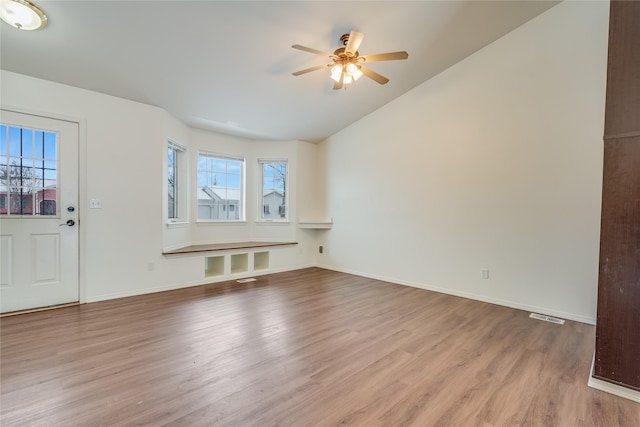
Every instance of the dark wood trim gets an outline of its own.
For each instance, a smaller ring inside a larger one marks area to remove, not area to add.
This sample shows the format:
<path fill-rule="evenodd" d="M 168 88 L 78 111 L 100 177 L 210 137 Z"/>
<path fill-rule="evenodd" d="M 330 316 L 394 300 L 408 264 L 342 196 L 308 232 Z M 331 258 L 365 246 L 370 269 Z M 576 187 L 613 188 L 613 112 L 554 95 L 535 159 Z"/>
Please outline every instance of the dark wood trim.
<path fill-rule="evenodd" d="M 607 74 L 607 89 L 605 122 L 601 231 L 595 355 L 593 377 L 614 384 L 640 391 L 640 1 L 615 1 L 610 2 L 609 48 Z"/>
<path fill-rule="evenodd" d="M 604 132 L 606 136 L 623 134 L 640 131 L 640 1 L 626 1 L 612 0 L 610 4 L 610 15 L 607 78 L 605 122 Z"/>
<path fill-rule="evenodd" d="M 639 137 L 605 141 L 599 277 L 596 346 L 594 372 L 594 377 L 606 381 L 640 391 L 640 135 Z"/>
<path fill-rule="evenodd" d="M 602 138 L 606 141 L 608 140 L 621 139 L 628 138 L 632 138 L 640 136 L 640 129 L 639 131 L 629 132 L 621 134 L 611 135 L 606 135 Z"/>
<path fill-rule="evenodd" d="M 166 256 L 175 255 L 181 255 L 208 252 L 213 252 L 233 250 L 250 249 L 281 246 L 297 245 L 299 242 L 253 242 L 220 243 L 213 244 L 193 245 L 168 251 L 164 251 L 162 254 Z"/>

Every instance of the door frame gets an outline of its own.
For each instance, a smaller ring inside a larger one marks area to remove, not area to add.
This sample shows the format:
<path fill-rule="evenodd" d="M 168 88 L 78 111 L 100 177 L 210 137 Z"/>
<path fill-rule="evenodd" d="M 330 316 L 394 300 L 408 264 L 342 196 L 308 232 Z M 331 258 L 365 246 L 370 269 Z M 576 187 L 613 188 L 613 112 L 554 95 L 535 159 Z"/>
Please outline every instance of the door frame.
<path fill-rule="evenodd" d="M 87 247 L 86 242 L 86 223 L 88 204 L 86 184 L 87 180 L 87 156 L 86 119 L 78 117 L 38 110 L 36 109 L 0 103 L 0 109 L 11 112 L 28 115 L 69 122 L 77 124 L 78 128 L 78 233 L 78 286 L 79 304 L 85 303 L 87 298 L 86 285 L 85 256 L 82 248 Z"/>

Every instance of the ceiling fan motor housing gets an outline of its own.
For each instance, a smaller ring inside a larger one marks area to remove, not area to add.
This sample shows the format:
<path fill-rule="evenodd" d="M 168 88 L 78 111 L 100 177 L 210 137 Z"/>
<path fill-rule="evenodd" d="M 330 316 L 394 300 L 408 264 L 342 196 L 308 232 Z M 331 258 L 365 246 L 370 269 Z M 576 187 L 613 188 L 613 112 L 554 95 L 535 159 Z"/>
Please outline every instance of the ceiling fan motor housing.
<path fill-rule="evenodd" d="M 345 52 L 345 47 L 340 47 L 342 48 L 339 48 L 334 51 L 334 56 L 338 58 L 333 60 L 335 61 L 344 60 L 356 58 L 359 56 L 359 52 L 354 52 L 356 53 L 352 56 Z"/>
<path fill-rule="evenodd" d="M 340 38 L 340 43 L 344 46 L 339 48 L 334 51 L 334 55 L 340 57 L 341 59 L 350 58 L 356 58 L 359 56 L 359 52 L 354 52 L 353 55 L 349 55 L 351 54 L 345 52 L 350 36 L 350 34 L 343 34 Z"/>

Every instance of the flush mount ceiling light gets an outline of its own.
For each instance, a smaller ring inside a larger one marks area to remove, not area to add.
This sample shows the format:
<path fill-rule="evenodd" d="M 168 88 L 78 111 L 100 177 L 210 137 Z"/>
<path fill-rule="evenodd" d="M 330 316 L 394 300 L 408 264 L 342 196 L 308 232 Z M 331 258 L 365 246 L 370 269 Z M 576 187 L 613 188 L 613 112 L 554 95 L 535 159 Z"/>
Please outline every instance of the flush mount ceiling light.
<path fill-rule="evenodd" d="M 328 67 L 332 68 L 330 77 L 335 81 L 333 89 L 339 89 L 344 88 L 364 75 L 382 85 L 390 81 L 385 77 L 362 65 L 362 63 L 367 62 L 398 60 L 403 60 L 408 58 L 408 52 L 402 51 L 360 56 L 358 49 L 364 37 L 364 34 L 353 29 L 349 34 L 342 35 L 340 42 L 345 47 L 340 47 L 331 54 L 314 49 L 299 45 L 293 45 L 292 48 L 327 57 L 328 57 L 334 62 L 324 65 L 320 65 L 302 70 L 292 73 L 295 77 L 310 72 Z"/>
<path fill-rule="evenodd" d="M 47 18 L 44 12 L 35 4 L 27 0 L 0 0 L 0 17 L 3 21 L 16 28 L 23 30 L 35 30 L 43 28 L 47 25 Z"/>

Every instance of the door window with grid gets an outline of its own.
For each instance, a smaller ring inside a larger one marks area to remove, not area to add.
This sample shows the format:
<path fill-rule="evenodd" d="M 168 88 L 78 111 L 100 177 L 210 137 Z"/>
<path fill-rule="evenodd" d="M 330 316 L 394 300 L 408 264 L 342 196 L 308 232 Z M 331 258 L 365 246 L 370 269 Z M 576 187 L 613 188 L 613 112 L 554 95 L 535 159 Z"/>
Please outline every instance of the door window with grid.
<path fill-rule="evenodd" d="M 40 216 L 53 216 L 58 215 L 58 156 L 57 137 L 56 133 L 35 129 L 9 126 L 2 124 L 0 128 L 0 215 L 7 216 L 35 217 Z"/>

